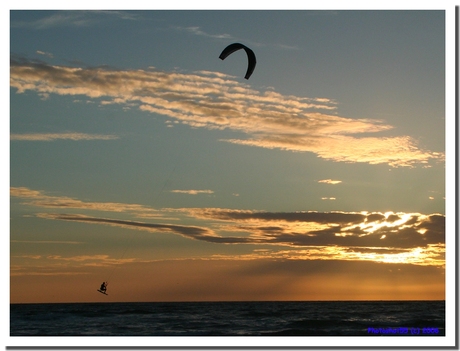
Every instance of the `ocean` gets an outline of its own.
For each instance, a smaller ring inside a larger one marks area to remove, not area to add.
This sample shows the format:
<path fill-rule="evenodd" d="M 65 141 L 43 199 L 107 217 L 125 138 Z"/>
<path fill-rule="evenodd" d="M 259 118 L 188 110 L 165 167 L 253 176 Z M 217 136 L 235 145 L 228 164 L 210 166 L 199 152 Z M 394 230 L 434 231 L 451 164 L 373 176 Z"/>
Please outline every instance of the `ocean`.
<path fill-rule="evenodd" d="M 157 302 L 135 303 L 71 303 L 39 304 L 10 304 L 10 336 L 370 336 L 405 336 L 412 335 L 432 337 L 445 335 L 445 301 L 327 301 L 313 302 Z"/>

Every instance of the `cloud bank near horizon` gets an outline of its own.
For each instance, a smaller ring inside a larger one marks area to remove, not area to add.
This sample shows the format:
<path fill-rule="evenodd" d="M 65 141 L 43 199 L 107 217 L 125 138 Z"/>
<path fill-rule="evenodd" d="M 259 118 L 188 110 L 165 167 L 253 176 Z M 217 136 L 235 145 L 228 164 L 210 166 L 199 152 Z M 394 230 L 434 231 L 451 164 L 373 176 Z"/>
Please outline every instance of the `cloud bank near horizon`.
<path fill-rule="evenodd" d="M 323 259 L 372 260 L 378 262 L 444 266 L 445 244 L 445 216 L 440 214 L 360 212 L 270 212 L 213 208 L 200 208 L 154 209 L 147 206 L 135 204 L 85 202 L 67 197 L 48 196 L 42 192 L 25 188 L 11 188 L 11 196 L 25 199 L 24 205 L 35 206 L 43 209 L 101 211 L 133 216 L 137 218 L 155 219 L 163 223 L 95 216 L 79 213 L 35 213 L 36 218 L 118 227 L 126 229 L 176 234 L 189 239 L 215 244 L 250 244 L 264 249 L 240 258 L 245 259 L 263 258 L 302 259 Z M 171 220 L 181 220 L 183 224 L 172 224 Z M 195 225 L 187 224 L 190 218 L 194 221 Z M 169 218 L 170 214 L 175 214 L 176 218 Z"/>
<path fill-rule="evenodd" d="M 192 73 L 166 72 L 155 70 L 120 70 L 52 65 L 45 62 L 32 61 L 22 58 L 10 58 L 10 86 L 20 94 L 31 90 L 45 97 L 51 94 L 75 96 L 85 96 L 89 99 L 98 101 L 101 105 L 116 104 L 160 115 L 194 127 L 213 129 L 226 129 L 245 133 L 247 138 L 221 140 L 235 144 L 299 152 L 311 152 L 324 159 L 339 162 L 361 162 L 371 164 L 387 164 L 393 167 L 412 167 L 418 164 L 428 165 L 431 160 L 443 161 L 444 153 L 426 151 L 419 148 L 415 140 L 408 136 L 367 136 L 367 134 L 386 132 L 394 128 L 378 119 L 353 119 L 336 115 L 337 106 L 335 101 L 327 98 L 312 98 L 281 94 L 271 90 L 259 91 L 224 74 L 204 71 Z"/>

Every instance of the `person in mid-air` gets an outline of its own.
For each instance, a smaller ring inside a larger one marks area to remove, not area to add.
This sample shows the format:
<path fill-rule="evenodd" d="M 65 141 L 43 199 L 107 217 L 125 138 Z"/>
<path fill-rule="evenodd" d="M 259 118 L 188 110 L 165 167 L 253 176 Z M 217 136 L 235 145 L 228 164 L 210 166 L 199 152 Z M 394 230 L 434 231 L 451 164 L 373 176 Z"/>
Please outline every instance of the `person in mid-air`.
<path fill-rule="evenodd" d="M 107 286 L 107 282 L 103 282 L 101 285 L 100 289 L 102 292 L 106 292 Z"/>

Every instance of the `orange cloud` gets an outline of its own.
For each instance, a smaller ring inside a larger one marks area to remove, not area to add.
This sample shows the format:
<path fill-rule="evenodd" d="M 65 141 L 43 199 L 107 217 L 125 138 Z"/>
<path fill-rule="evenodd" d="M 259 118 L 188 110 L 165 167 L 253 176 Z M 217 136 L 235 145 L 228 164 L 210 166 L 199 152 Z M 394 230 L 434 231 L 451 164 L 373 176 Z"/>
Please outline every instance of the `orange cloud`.
<path fill-rule="evenodd" d="M 346 118 L 331 114 L 336 108 L 335 102 L 326 98 L 313 98 L 284 95 L 271 91 L 257 91 L 223 74 L 212 72 L 200 72 L 189 74 L 153 70 L 119 71 L 105 69 L 56 66 L 12 58 L 10 69 L 10 85 L 20 93 L 31 90 L 46 97 L 50 94 L 67 95 L 83 95 L 91 99 L 99 99 L 101 104 L 114 103 L 126 106 L 136 106 L 141 110 L 169 117 L 191 126 L 212 129 L 229 129 L 246 133 L 248 139 L 229 139 L 224 141 L 238 144 L 295 151 L 311 152 L 327 160 L 346 162 L 362 162 L 372 164 L 386 163 L 394 167 L 428 164 L 431 159 L 443 161 L 445 154 L 421 150 L 413 138 L 406 136 L 369 137 L 359 135 L 387 131 L 393 128 L 379 120 Z"/>

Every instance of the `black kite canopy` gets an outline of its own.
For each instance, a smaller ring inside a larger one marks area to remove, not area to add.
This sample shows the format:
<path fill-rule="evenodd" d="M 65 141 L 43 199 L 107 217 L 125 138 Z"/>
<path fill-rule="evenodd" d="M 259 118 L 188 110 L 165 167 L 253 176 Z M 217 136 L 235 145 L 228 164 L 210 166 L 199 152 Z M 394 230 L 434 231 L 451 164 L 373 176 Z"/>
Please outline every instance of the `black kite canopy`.
<path fill-rule="evenodd" d="M 241 49 L 244 49 L 247 55 L 248 59 L 248 66 L 245 77 L 243 78 L 247 79 L 251 76 L 255 68 L 256 64 L 256 58 L 254 52 L 250 49 L 244 45 L 239 43 L 235 43 L 228 45 L 222 52 L 219 57 L 219 58 L 223 60 L 228 56 L 234 52 Z"/>

